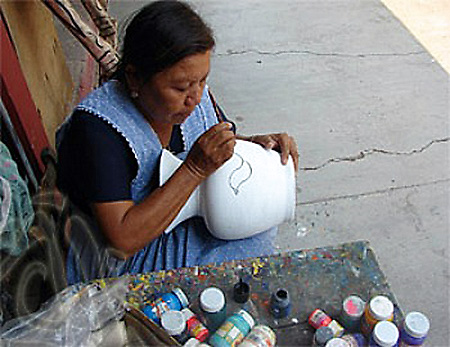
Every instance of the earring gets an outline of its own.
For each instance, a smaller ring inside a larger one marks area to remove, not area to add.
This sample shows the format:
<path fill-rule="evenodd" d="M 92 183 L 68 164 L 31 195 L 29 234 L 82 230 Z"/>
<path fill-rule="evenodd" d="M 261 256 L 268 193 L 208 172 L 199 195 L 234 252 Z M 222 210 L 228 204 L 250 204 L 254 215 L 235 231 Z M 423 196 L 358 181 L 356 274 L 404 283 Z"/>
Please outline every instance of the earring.
<path fill-rule="evenodd" d="M 137 91 L 131 91 L 130 96 L 131 98 L 136 99 L 139 95 Z"/>

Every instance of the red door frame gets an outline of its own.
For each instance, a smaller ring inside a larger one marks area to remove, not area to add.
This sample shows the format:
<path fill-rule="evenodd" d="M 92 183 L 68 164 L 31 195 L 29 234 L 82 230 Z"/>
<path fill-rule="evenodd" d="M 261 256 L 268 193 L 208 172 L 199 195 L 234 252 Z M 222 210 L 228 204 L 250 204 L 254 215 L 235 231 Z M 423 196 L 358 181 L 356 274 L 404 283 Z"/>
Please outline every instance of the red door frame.
<path fill-rule="evenodd" d="M 44 171 L 44 166 L 40 157 L 42 150 L 50 146 L 41 118 L 29 90 L 24 76 L 15 50 L 3 17 L 0 14 L 0 95 L 11 120 L 23 146 L 27 156 L 35 172 L 36 177 L 40 179 Z"/>

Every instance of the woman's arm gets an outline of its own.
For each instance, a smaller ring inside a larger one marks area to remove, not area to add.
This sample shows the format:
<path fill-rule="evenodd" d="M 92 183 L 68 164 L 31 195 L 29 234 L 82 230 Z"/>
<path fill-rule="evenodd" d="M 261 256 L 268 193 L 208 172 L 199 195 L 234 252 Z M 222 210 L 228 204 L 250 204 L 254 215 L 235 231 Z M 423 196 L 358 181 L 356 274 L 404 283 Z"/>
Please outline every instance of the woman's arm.
<path fill-rule="evenodd" d="M 170 225 L 171 221 L 175 218 L 190 196 L 203 179 L 195 174 L 186 166 L 186 165 L 182 165 L 163 186 L 156 189 L 145 199 L 139 204 L 134 204 L 132 200 L 111 202 L 93 203 L 92 209 L 102 231 L 107 238 L 111 246 L 118 251 L 125 258 L 132 255 L 161 234 Z"/>
<path fill-rule="evenodd" d="M 132 255 L 163 233 L 177 215 L 197 186 L 207 177 L 217 169 L 232 156 L 235 143 L 235 136 L 232 132 L 230 123 L 219 123 L 200 137 L 190 151 L 185 161 L 165 184 L 155 190 L 139 204 L 135 204 L 131 201 L 122 201 L 94 203 L 92 209 L 102 231 L 110 243 L 124 258 Z"/>

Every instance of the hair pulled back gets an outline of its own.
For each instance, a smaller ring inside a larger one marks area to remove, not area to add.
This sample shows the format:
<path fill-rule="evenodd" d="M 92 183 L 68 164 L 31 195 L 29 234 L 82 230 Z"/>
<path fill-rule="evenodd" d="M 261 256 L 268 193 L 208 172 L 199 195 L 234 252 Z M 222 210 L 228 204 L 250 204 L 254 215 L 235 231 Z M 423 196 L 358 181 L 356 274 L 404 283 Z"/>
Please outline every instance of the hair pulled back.
<path fill-rule="evenodd" d="M 189 55 L 206 52 L 214 47 L 215 43 L 212 31 L 201 18 L 189 5 L 177 0 L 161 0 L 149 4 L 142 8 L 133 18 L 127 26 L 123 42 L 121 61 L 114 77 L 125 83 L 125 67 L 131 65 L 135 68 L 137 75 L 146 82 L 159 72 L 170 67 Z"/>

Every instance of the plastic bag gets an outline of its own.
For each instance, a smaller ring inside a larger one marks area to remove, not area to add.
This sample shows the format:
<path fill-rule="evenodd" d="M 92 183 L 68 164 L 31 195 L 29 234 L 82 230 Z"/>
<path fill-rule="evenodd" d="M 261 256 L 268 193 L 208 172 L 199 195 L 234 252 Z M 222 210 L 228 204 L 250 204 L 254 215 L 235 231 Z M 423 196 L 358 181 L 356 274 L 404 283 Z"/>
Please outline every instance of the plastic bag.
<path fill-rule="evenodd" d="M 6 145 L 0 141 L 0 249 L 5 251 L 12 255 L 17 256 L 21 254 L 28 246 L 28 232 L 34 219 L 34 212 L 30 194 L 26 183 L 20 176 L 17 164 L 13 160 L 9 151 Z"/>
<path fill-rule="evenodd" d="M 107 332 L 102 333 L 102 329 L 111 322 L 120 320 L 123 316 L 125 311 L 124 307 L 127 284 L 126 279 L 121 279 L 103 288 L 98 284 L 90 284 L 86 286 L 76 285 L 67 288 L 43 305 L 40 310 L 30 315 L 9 321 L 2 327 L 0 336 L 3 346 L 38 346 L 97 346 L 105 340 Z"/>

